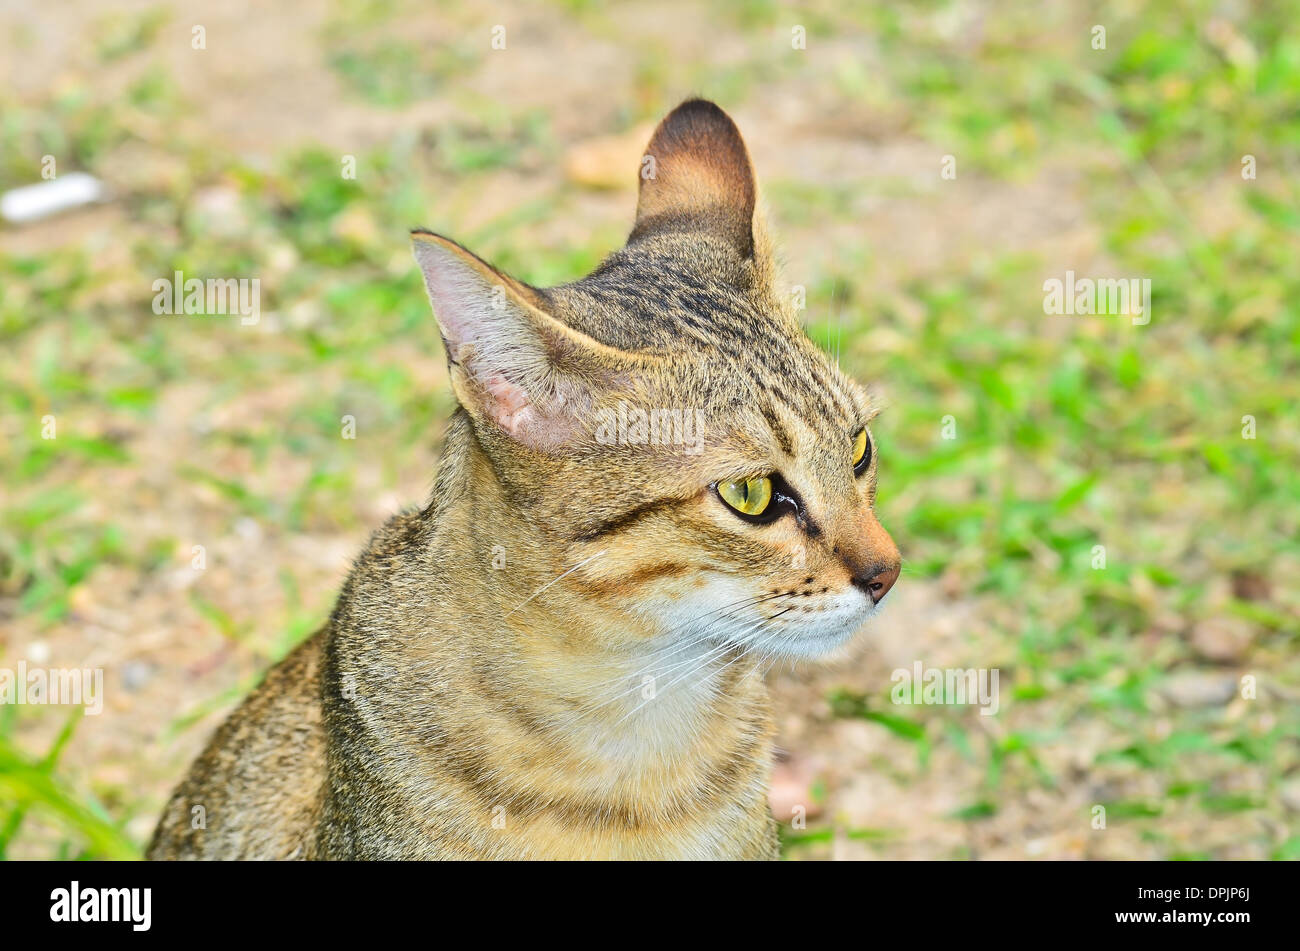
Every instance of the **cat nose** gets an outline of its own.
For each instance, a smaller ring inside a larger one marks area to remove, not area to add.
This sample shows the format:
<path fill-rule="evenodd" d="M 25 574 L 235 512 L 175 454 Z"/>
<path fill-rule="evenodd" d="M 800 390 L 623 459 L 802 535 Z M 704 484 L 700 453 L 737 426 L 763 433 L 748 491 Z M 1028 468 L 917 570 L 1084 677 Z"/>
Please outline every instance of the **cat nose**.
<path fill-rule="evenodd" d="M 892 587 L 900 575 L 900 566 L 896 564 L 889 566 L 876 566 L 874 573 L 867 576 L 853 578 L 853 584 L 868 594 L 874 604 L 878 604 L 885 596 Z"/>
<path fill-rule="evenodd" d="M 869 509 L 859 513 L 856 519 L 846 520 L 833 547 L 833 553 L 839 556 L 853 584 L 865 593 L 877 605 L 893 586 L 900 574 L 901 558 L 893 540 Z"/>

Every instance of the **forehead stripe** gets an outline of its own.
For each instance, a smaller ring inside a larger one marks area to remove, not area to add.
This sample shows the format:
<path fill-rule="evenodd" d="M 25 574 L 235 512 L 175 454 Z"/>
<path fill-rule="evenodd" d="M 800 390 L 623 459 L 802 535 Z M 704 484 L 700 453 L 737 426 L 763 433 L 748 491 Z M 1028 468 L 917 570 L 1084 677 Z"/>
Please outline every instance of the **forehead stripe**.
<path fill-rule="evenodd" d="M 762 405 L 761 411 L 781 449 L 788 456 L 792 456 L 794 452 L 793 440 L 771 405 L 766 403 Z"/>

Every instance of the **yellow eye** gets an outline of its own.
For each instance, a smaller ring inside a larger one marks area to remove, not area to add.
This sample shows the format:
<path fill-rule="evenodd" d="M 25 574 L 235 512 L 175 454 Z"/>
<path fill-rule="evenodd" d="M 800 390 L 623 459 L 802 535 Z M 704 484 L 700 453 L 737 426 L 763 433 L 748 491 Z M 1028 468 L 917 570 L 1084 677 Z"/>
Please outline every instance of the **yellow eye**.
<path fill-rule="evenodd" d="M 759 477 L 750 479 L 717 483 L 717 490 L 722 499 L 730 506 L 742 515 L 751 516 L 761 515 L 768 507 L 772 498 L 773 483 L 769 477 Z"/>
<path fill-rule="evenodd" d="M 863 464 L 867 454 L 868 442 L 867 434 L 865 428 L 856 435 L 854 441 L 852 462 L 855 469 Z"/>

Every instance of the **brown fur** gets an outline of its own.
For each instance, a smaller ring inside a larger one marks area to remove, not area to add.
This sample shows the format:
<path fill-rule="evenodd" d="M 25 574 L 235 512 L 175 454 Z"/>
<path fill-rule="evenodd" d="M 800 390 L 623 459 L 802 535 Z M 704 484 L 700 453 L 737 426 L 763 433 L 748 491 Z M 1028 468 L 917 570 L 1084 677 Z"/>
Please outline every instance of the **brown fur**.
<path fill-rule="evenodd" d="M 527 288 L 441 236 L 417 232 L 414 243 L 447 348 L 458 401 L 429 506 L 389 521 L 358 559 L 327 626 L 282 663 L 218 731 L 168 805 L 148 853 L 154 858 L 775 858 L 778 837 L 766 803 L 772 732 L 762 668 L 773 658 L 817 654 L 845 640 L 865 618 L 873 599 L 861 594 L 872 579 L 897 574 L 898 552 L 873 515 L 875 463 L 855 478 L 849 447 L 872 413 L 866 397 L 805 337 L 778 286 L 747 153 L 733 123 L 714 105 L 694 100 L 669 115 L 651 141 L 656 177 L 642 180 L 637 221 L 627 246 L 578 283 L 550 289 Z M 718 499 L 715 482 L 778 471 L 799 497 L 798 509 L 766 525 L 747 524 Z M 619 407 L 699 410 L 699 452 L 632 438 L 610 442 L 607 424 Z"/>

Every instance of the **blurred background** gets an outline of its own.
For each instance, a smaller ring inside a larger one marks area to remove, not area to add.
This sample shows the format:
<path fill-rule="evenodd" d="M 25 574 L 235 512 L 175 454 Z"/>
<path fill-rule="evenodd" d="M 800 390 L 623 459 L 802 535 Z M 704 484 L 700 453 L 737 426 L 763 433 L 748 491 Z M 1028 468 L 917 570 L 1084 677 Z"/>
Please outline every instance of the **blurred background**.
<path fill-rule="evenodd" d="M 1093 3 L 587 2 L 70 2 L 0 6 L 0 192 L 40 182 L 48 162 L 103 182 L 104 200 L 38 221 L 0 223 L 0 664 L 104 670 L 103 710 L 0 704 L 0 853 L 9 857 L 137 857 L 168 793 L 213 728 L 270 664 L 323 622 L 352 557 L 385 516 L 427 497 L 451 400 L 439 338 L 408 248 L 407 230 L 422 225 L 448 234 L 524 280 L 543 285 L 579 278 L 622 242 L 633 218 L 637 162 L 654 121 L 689 94 L 712 97 L 738 120 L 758 169 L 790 283 L 807 287 L 807 331 L 881 397 L 879 513 L 907 560 L 884 614 L 846 659 L 772 675 L 782 752 L 773 804 L 810 803 L 807 825 L 785 824 L 787 858 L 1300 858 L 1300 374 L 1300 6 L 1292 2 Z M 1043 282 L 1066 274 L 1151 280 L 1153 318 L 1045 315 Z M 891 705 L 891 671 L 931 666 L 999 669 L 1001 707 Z M 183 275 L 260 281 L 260 319 L 155 315 L 153 282 Z"/>

